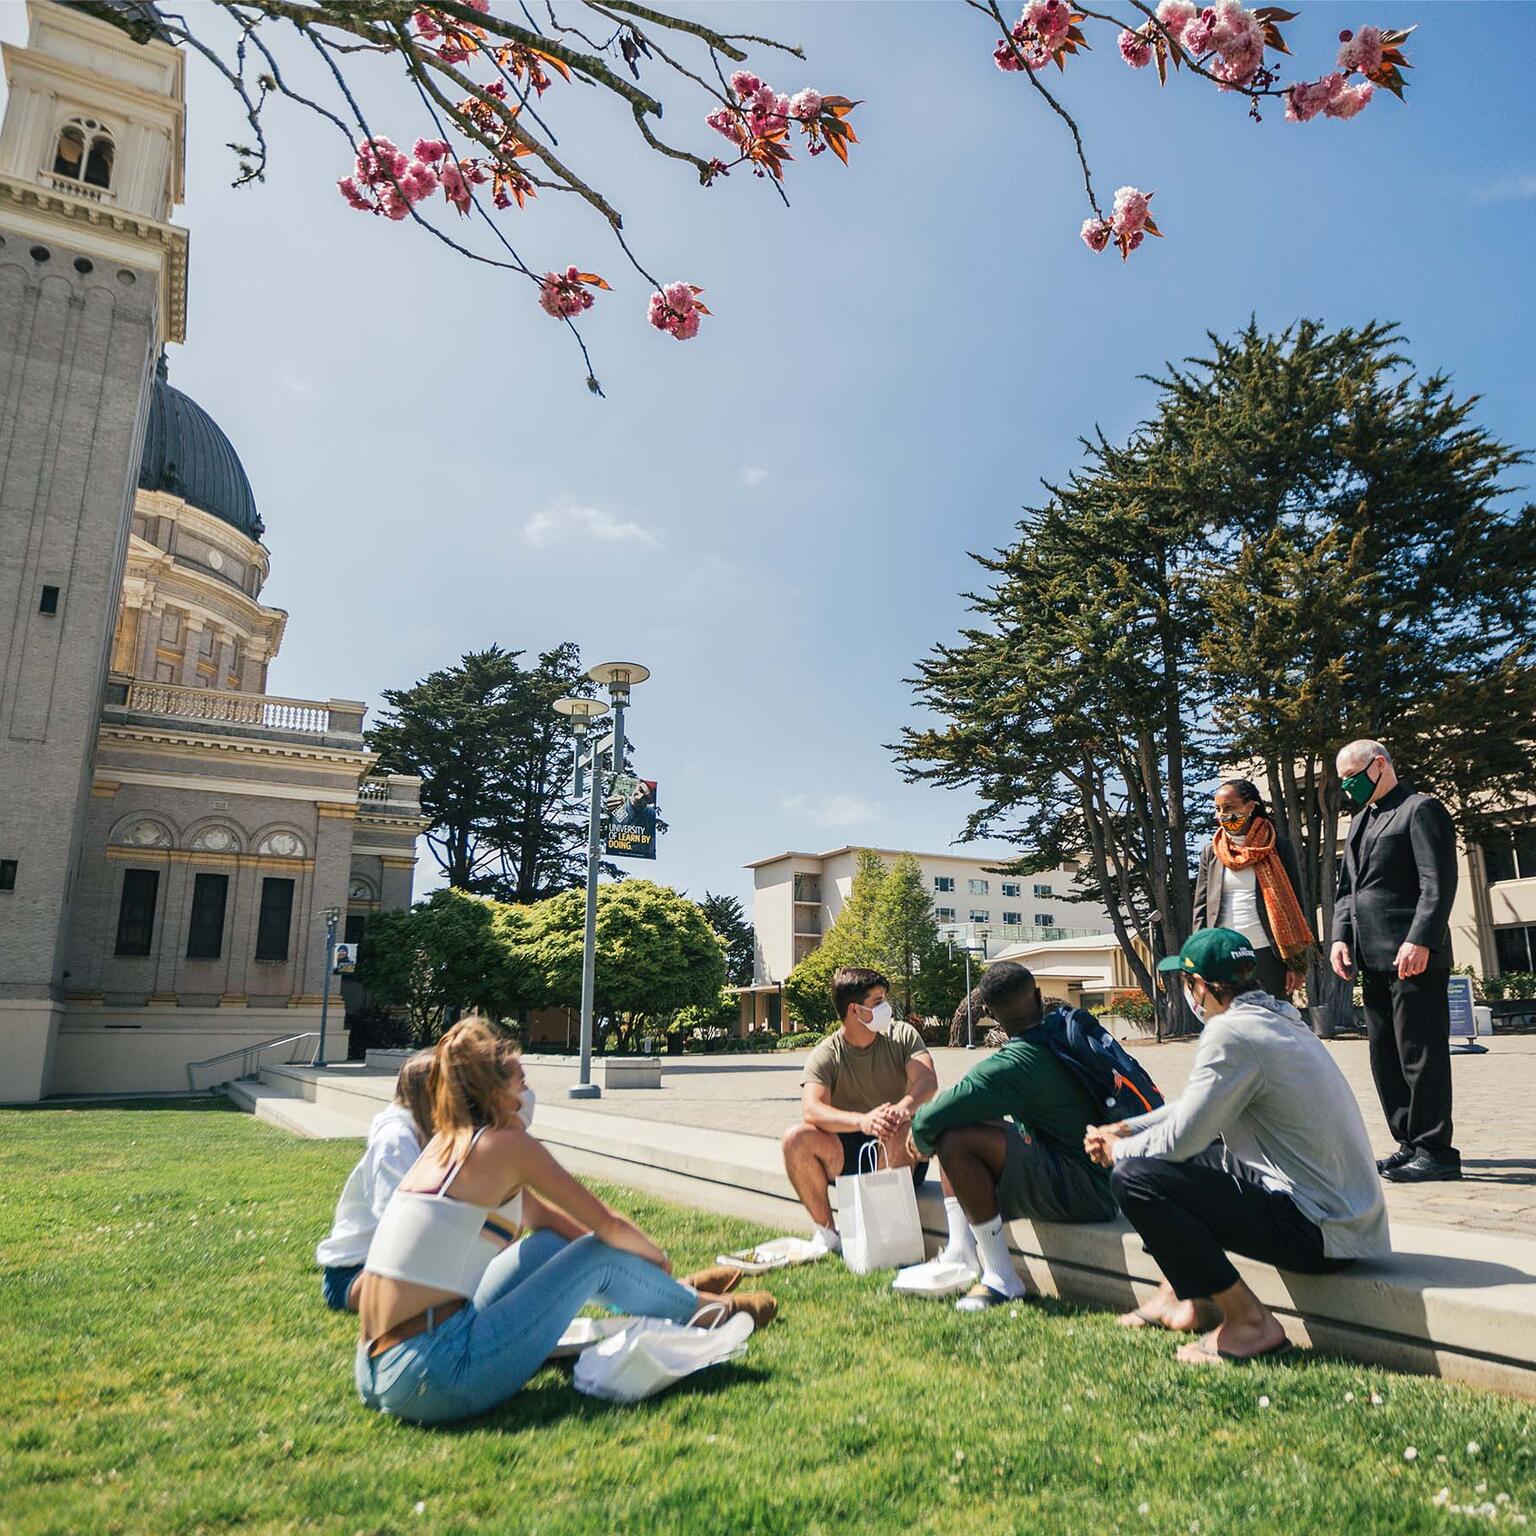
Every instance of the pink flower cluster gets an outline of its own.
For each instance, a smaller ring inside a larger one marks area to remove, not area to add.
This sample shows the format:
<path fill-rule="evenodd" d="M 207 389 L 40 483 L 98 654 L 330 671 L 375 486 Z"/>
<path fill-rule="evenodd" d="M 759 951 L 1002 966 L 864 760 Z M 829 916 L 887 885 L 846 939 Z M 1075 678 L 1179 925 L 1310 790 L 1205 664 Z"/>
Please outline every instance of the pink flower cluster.
<path fill-rule="evenodd" d="M 1319 115 L 1342 120 L 1353 118 L 1369 103 L 1375 90 L 1369 80 L 1353 85 L 1348 84 L 1343 73 L 1334 72 L 1315 82 L 1293 85 L 1286 93 L 1286 120 L 1296 122 L 1310 121 Z"/>
<path fill-rule="evenodd" d="M 1119 32 L 1118 43 L 1120 54 L 1128 66 L 1139 69 L 1145 67 L 1151 62 L 1153 55 L 1150 26 L 1145 26 L 1137 31 L 1126 29 Z"/>
<path fill-rule="evenodd" d="M 462 24 L 455 22 L 446 22 L 442 15 L 424 7 L 413 13 L 411 19 L 417 35 L 424 42 L 438 44 L 434 51 L 441 61 L 448 64 L 462 63 L 469 58 L 472 50 L 464 45 L 465 34 Z M 483 13 L 489 12 L 489 0 L 462 0 L 470 7 Z"/>
<path fill-rule="evenodd" d="M 1340 33 L 1341 45 L 1337 60 L 1339 69 L 1345 74 L 1359 72 L 1370 78 L 1381 68 L 1384 56 L 1384 46 L 1381 32 L 1378 28 L 1366 26 L 1353 33 L 1347 30 Z"/>
<path fill-rule="evenodd" d="M 338 189 L 351 207 L 401 221 L 408 216 L 411 208 L 441 187 L 447 199 L 464 214 L 471 208 L 471 186 L 489 181 L 489 175 L 479 161 L 455 159 L 446 140 L 418 139 L 409 156 L 383 137 L 364 141 L 359 147 L 354 174 L 337 181 Z"/>
<path fill-rule="evenodd" d="M 649 299 L 648 316 L 650 324 L 680 340 L 690 339 L 697 335 L 700 325 L 700 316 L 709 312 L 697 298 L 702 289 L 684 282 L 674 282 L 665 285 Z"/>
<path fill-rule="evenodd" d="M 1147 232 L 1157 233 L 1150 214 L 1150 200 L 1153 195 L 1127 185 L 1117 190 L 1110 219 L 1095 218 L 1084 221 L 1080 233 L 1085 244 L 1095 252 L 1102 252 L 1113 242 L 1118 245 L 1124 258 L 1143 243 Z"/>
<path fill-rule="evenodd" d="M 434 150 L 439 143 L 444 155 L 449 147 L 439 141 L 419 141 L 414 156 L 408 156 L 385 137 L 362 141 L 358 148 L 354 175 L 340 179 L 336 185 L 345 199 L 354 209 L 381 214 L 393 220 L 406 219 L 412 206 L 429 196 L 441 183 L 433 162 L 442 155 L 421 153 L 422 149 Z"/>
<path fill-rule="evenodd" d="M 1210 70 L 1226 88 L 1248 85 L 1262 66 L 1265 44 L 1263 24 L 1257 14 L 1244 8 L 1239 0 L 1219 0 L 1216 5 L 1205 8 L 1189 18 L 1183 18 L 1182 8 L 1164 7 L 1183 21 L 1176 34 L 1183 47 L 1198 59 L 1213 54 Z M 1172 34 L 1175 29 L 1174 20 L 1160 14 L 1159 18 Z"/>
<path fill-rule="evenodd" d="M 759 78 L 747 71 L 737 71 L 730 78 L 731 89 L 739 103 L 739 110 L 724 106 L 706 117 L 705 122 L 745 152 L 755 139 L 785 128 L 792 116 L 798 116 L 793 107 L 804 98 L 814 98 L 817 113 L 820 109 L 820 97 L 815 91 L 803 91 L 794 98 L 778 93 Z"/>
<path fill-rule="evenodd" d="M 570 265 L 563 274 L 552 272 L 547 273 L 540 287 L 539 303 L 546 313 L 558 319 L 569 319 L 593 307 L 594 296 L 581 280 L 582 275 L 576 266 Z"/>

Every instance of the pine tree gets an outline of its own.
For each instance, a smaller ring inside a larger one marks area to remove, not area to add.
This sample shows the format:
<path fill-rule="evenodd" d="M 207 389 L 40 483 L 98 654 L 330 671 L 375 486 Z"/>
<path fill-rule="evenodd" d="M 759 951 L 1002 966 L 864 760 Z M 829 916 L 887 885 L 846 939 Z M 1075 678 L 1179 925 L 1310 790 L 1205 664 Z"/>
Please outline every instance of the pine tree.
<path fill-rule="evenodd" d="M 874 925 L 879 966 L 890 978 L 899 1011 L 904 1015 L 913 1012 L 917 995 L 917 977 L 941 947 L 930 896 L 917 860 L 910 853 L 903 853 L 890 865 L 881 884 Z"/>

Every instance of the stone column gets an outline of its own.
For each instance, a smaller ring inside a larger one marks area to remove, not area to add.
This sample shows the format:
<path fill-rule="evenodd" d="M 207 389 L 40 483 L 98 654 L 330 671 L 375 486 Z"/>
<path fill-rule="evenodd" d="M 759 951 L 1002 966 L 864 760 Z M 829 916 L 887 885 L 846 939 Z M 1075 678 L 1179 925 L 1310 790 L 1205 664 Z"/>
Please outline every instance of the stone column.
<path fill-rule="evenodd" d="M 201 654 L 201 643 L 204 626 L 201 621 L 189 615 L 183 626 L 183 636 L 184 650 L 177 681 L 182 687 L 194 688 L 199 686 L 200 682 L 197 671 L 197 664 Z"/>
<path fill-rule="evenodd" d="M 330 1021 L 338 1029 L 343 1027 L 341 991 L 335 978 L 326 974 L 326 929 L 324 913 L 329 906 L 339 909 L 344 922 L 350 878 L 355 806 L 321 803 L 316 806 L 317 814 L 314 859 L 306 946 L 299 997 L 302 1004 L 317 1007 L 324 988 L 331 987 Z M 328 1055 L 337 1055 L 332 1040 L 327 1042 Z M 337 940 L 342 940 L 342 926 L 338 923 Z"/>

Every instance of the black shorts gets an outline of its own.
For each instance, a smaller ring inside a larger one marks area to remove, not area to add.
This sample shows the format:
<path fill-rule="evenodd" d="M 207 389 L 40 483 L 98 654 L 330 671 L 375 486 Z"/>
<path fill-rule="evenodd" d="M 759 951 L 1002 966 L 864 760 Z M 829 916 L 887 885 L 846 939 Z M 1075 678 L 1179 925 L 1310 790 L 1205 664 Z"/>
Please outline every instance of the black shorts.
<path fill-rule="evenodd" d="M 861 1171 L 860 1164 L 863 1148 L 872 1145 L 878 1147 L 878 1140 L 860 1132 L 837 1133 L 844 1152 L 842 1176 L 856 1175 Z M 924 1182 L 929 1165 L 926 1159 L 912 1166 L 913 1184 L 918 1187 Z M 884 1168 L 886 1164 L 884 1156 L 877 1150 L 873 1157 L 875 1168 Z M 870 1171 L 870 1158 L 864 1158 L 864 1171 Z"/>

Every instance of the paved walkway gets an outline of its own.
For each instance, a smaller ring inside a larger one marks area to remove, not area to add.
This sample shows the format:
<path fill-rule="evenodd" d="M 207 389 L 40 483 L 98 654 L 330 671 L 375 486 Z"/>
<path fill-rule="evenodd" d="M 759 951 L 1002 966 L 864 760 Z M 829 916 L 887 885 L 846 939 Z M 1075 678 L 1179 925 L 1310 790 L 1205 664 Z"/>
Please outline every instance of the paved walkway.
<path fill-rule="evenodd" d="M 1536 1235 L 1536 1035 L 1485 1038 L 1488 1055 L 1453 1055 L 1456 1137 L 1464 1158 L 1464 1179 L 1458 1184 L 1387 1188 L 1390 1215 L 1406 1223 Z M 776 1136 L 797 1116 L 804 1051 L 774 1055 L 665 1058 L 662 1089 L 612 1092 L 580 1104 L 583 1110 L 749 1134 Z M 1329 1047 L 1358 1097 L 1377 1156 L 1393 1150 L 1372 1085 L 1364 1041 L 1344 1039 Z M 1195 1041 L 1135 1047 L 1135 1054 L 1168 1096 L 1181 1091 L 1194 1060 Z M 563 1105 L 570 1072 L 533 1066 L 528 1074 L 542 1100 Z M 942 1087 L 959 1080 L 975 1056 L 962 1050 L 933 1049 Z"/>

